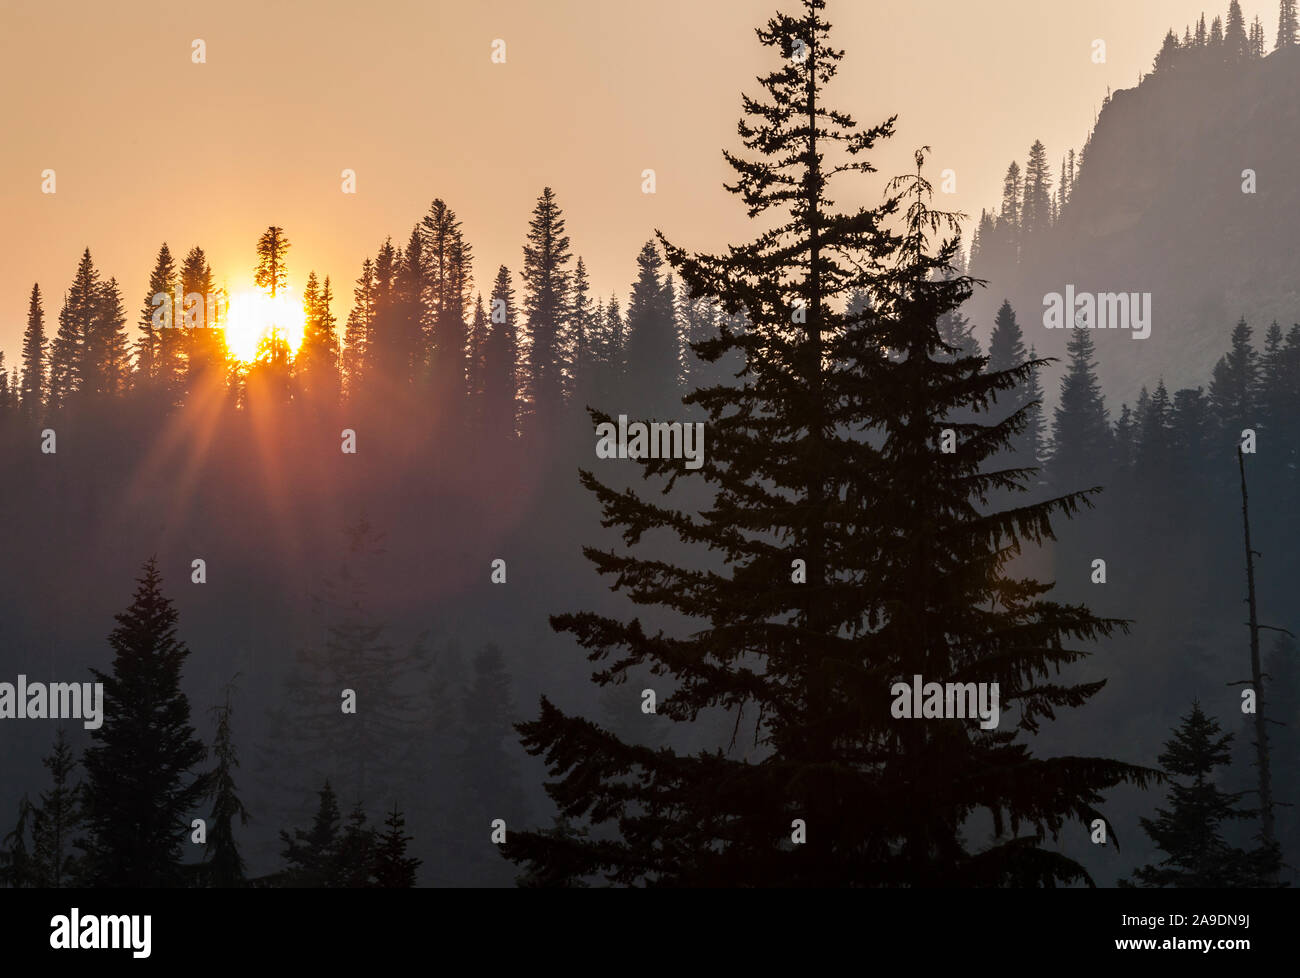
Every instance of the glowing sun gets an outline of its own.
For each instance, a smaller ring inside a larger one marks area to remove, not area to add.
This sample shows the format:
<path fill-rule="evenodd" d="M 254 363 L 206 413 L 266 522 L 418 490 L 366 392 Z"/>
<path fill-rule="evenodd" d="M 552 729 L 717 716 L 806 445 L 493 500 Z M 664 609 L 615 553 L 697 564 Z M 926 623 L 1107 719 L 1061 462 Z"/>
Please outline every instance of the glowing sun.
<path fill-rule="evenodd" d="M 273 298 L 264 292 L 254 290 L 237 292 L 231 296 L 226 312 L 224 327 L 227 346 L 232 356 L 245 363 L 256 361 L 260 343 L 276 332 L 287 342 L 291 358 L 300 347 L 304 335 L 305 319 L 301 301 L 293 299 L 286 289 Z"/>

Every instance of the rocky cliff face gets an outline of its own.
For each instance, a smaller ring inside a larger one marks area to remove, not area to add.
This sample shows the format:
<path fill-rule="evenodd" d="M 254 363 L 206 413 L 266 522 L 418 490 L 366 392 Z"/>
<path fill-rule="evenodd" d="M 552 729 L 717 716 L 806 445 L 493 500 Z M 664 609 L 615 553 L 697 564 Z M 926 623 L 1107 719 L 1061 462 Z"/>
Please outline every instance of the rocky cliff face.
<path fill-rule="evenodd" d="M 1100 375 L 1113 416 L 1123 400 L 1132 404 L 1139 388 L 1164 378 L 1170 389 L 1207 384 L 1213 364 L 1227 348 L 1230 329 L 1243 316 L 1256 330 L 1257 341 L 1274 318 L 1285 327 L 1300 320 L 1300 61 L 1300 50 L 1292 47 L 1258 61 L 1170 69 L 1148 77 L 1137 88 L 1116 92 L 1102 109 L 1077 178 L 1074 195 L 1056 224 L 1023 249 L 1019 264 L 973 268 L 974 273 L 990 281 L 968 308 L 985 348 L 998 304 L 1010 298 L 1029 344 L 1041 354 L 1063 357 L 1069 331 L 1044 328 L 1044 296 L 1073 285 L 1076 293 L 1150 292 L 1152 319 L 1150 338 L 1137 340 L 1129 329 L 1095 330 Z M 1063 364 L 1057 364 L 1044 379 L 1048 401 L 1054 402 Z M 1254 193 L 1242 192 L 1248 170 L 1254 173 Z"/>

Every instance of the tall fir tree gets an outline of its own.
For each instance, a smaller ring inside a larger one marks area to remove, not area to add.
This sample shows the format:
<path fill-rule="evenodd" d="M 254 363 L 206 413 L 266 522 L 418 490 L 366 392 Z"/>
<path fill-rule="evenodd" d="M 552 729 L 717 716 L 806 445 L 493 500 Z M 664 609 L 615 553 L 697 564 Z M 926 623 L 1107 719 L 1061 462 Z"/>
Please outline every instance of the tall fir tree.
<path fill-rule="evenodd" d="M 1260 368 L 1259 357 L 1252 345 L 1252 330 L 1242 318 L 1231 332 L 1231 349 L 1214 366 L 1208 393 L 1218 430 L 1227 443 L 1237 442 L 1242 429 L 1255 426 L 1258 422 L 1257 414 L 1259 394 Z"/>
<path fill-rule="evenodd" d="M 50 773 L 51 789 L 40 796 L 39 805 L 33 812 L 33 855 L 41 877 L 41 885 L 50 888 L 62 888 L 76 885 L 80 878 L 79 862 L 73 845 L 83 822 L 84 793 L 82 786 L 71 780 L 76 761 L 64 730 L 59 728 L 51 754 L 41 760 Z"/>
<path fill-rule="evenodd" d="M 1030 148 L 1024 176 L 1024 201 L 1021 220 L 1024 238 L 1028 239 L 1050 228 L 1051 192 L 1052 178 L 1044 144 L 1036 139 Z"/>
<path fill-rule="evenodd" d="M 161 246 L 150 276 L 149 284 L 138 322 L 139 336 L 135 349 L 137 386 L 154 390 L 169 376 L 173 368 L 163 350 L 166 335 L 171 331 L 178 297 L 178 280 L 176 264 L 165 241 Z"/>
<path fill-rule="evenodd" d="M 212 808 L 204 858 L 207 885 L 220 888 L 232 888 L 244 885 L 246 868 L 235 833 L 235 820 L 242 826 L 247 824 L 249 815 L 239 795 L 233 775 L 239 764 L 232 732 L 231 720 L 233 712 L 231 687 L 227 687 L 224 703 L 215 709 L 217 723 L 213 751 L 217 764 L 211 776 Z"/>
<path fill-rule="evenodd" d="M 563 385 L 561 340 L 565 317 L 570 306 L 569 238 L 565 232 L 565 221 L 552 189 L 545 186 L 534 208 L 524 249 L 523 286 L 523 308 L 526 331 L 526 358 L 523 382 L 524 410 L 534 424 L 546 430 L 553 423 L 562 402 Z"/>
<path fill-rule="evenodd" d="M 322 406 L 337 403 L 339 392 L 339 351 L 336 320 L 331 308 L 333 296 L 328 276 L 319 284 L 314 271 L 309 273 L 303 295 L 304 317 L 304 335 L 295 366 L 301 390 Z"/>
<path fill-rule="evenodd" d="M 185 314 L 176 333 L 184 338 L 185 384 L 190 392 L 219 387 L 224 379 L 227 350 L 220 317 L 221 307 L 213 273 L 203 249 L 195 246 L 187 254 L 180 268 L 180 288 L 184 303 L 183 310 Z"/>
<path fill-rule="evenodd" d="M 287 270 L 286 257 L 291 245 L 282 228 L 270 225 L 259 238 L 256 249 L 257 259 L 254 275 L 254 282 L 256 286 L 265 290 L 274 298 L 287 287 Z"/>
<path fill-rule="evenodd" d="M 495 444 L 511 443 L 516 437 L 518 414 L 519 376 L 519 348 L 515 295 L 509 269 L 503 264 L 498 270 L 491 295 L 488 332 L 484 350 L 483 397 L 482 410 L 485 435 Z"/>
<path fill-rule="evenodd" d="M 1224 50 L 1225 60 L 1232 61 L 1238 61 L 1245 60 L 1250 57 L 1250 48 L 1244 16 L 1238 0 L 1230 0 L 1224 34 Z"/>
<path fill-rule="evenodd" d="M 346 323 L 341 358 L 342 385 L 349 400 L 356 399 L 361 392 L 365 379 L 365 367 L 368 360 L 368 350 L 373 338 L 376 296 L 376 276 L 374 264 L 368 256 L 363 262 L 362 271 L 354 286 L 354 301 Z"/>
<path fill-rule="evenodd" d="M 438 416 L 463 417 L 467 386 L 467 357 L 468 341 L 466 317 L 472 284 L 471 267 L 471 247 L 464 237 L 460 221 L 443 200 L 435 199 L 420 226 L 424 236 L 423 250 L 426 257 L 431 319 L 429 358 L 432 366 L 431 381 L 438 404 Z"/>
<path fill-rule="evenodd" d="M 190 724 L 190 704 L 180 686 L 181 669 L 190 651 L 177 635 L 178 613 L 163 591 L 156 560 L 146 561 L 130 608 L 115 617 L 118 623 L 108 640 L 114 652 L 111 674 L 91 669 L 104 690 L 104 712 L 111 720 L 90 733 L 94 745 L 85 752 L 83 764 L 86 774 L 86 881 L 98 887 L 155 887 L 180 884 L 182 846 L 190 830 L 190 819 L 207 793 L 211 777 L 197 769 L 207 752 Z"/>
<path fill-rule="evenodd" d="M 1096 376 L 1095 348 L 1089 329 L 1076 328 L 1067 343 L 1068 363 L 1060 387 L 1059 400 L 1054 412 L 1052 427 L 1053 450 L 1049 471 L 1051 482 L 1058 488 L 1083 485 L 1097 487 L 1102 483 L 1098 475 L 1110 461 L 1112 448 L 1110 427 L 1099 381 Z"/>
<path fill-rule="evenodd" d="M 468 336 L 467 373 L 468 392 L 470 401 L 469 415 L 475 426 L 480 426 L 482 419 L 481 413 L 486 349 L 489 333 L 488 317 L 483 301 L 482 293 L 477 293 L 475 300 Z"/>
<path fill-rule="evenodd" d="M 127 314 L 116 278 L 111 278 L 100 286 L 88 346 L 88 359 L 94 364 L 92 393 L 104 397 L 116 397 L 125 392 L 130 383 L 130 352 L 126 328 Z"/>
<path fill-rule="evenodd" d="M 21 409 L 23 417 L 28 420 L 37 419 L 43 413 L 46 390 L 46 352 L 47 346 L 44 330 L 44 313 L 39 285 L 34 283 L 29 300 L 29 308 L 22 350 Z"/>
<path fill-rule="evenodd" d="M 1221 791 L 1215 782 L 1215 769 L 1229 764 L 1232 733 L 1222 733 L 1219 723 L 1203 712 L 1195 701 L 1157 761 L 1174 780 L 1168 795 L 1169 809 L 1157 808 L 1157 819 L 1141 818 L 1143 829 L 1165 856 L 1159 863 L 1142 866 L 1133 875 L 1140 885 L 1150 887 L 1215 888 L 1268 885 L 1267 880 L 1274 867 L 1276 854 L 1262 848 L 1247 851 L 1230 846 L 1222 836 L 1225 823 L 1251 817 L 1252 813 L 1237 806 L 1242 794 Z"/>
<path fill-rule="evenodd" d="M 384 822 L 385 829 L 377 838 L 374 854 L 373 869 L 374 886 L 384 888 L 413 888 L 416 884 L 416 873 L 421 863 L 421 859 L 407 855 L 407 844 L 414 838 L 405 832 L 405 821 L 401 812 L 395 807 L 388 814 Z"/>
<path fill-rule="evenodd" d="M 662 261 L 654 241 L 647 241 L 637 256 L 638 275 L 627 305 L 625 360 L 627 367 L 623 397 L 629 414 L 636 417 L 665 417 L 680 405 L 680 392 L 677 384 L 680 354 L 668 283 L 661 277 Z"/>
<path fill-rule="evenodd" d="M 73 284 L 65 296 L 64 303 L 59 315 L 59 327 L 52 344 L 50 357 L 49 398 L 50 407 L 55 411 L 66 407 L 73 395 L 85 389 L 87 382 L 95 383 L 95 372 L 88 360 L 88 351 L 95 348 L 88 345 L 94 330 L 102 295 L 100 278 L 88 248 L 83 252 Z"/>
<path fill-rule="evenodd" d="M 764 223 L 763 235 L 720 256 L 690 255 L 665 241 L 667 255 L 694 297 L 715 296 L 729 313 L 747 312 L 745 332 L 726 330 L 704 352 L 742 351 L 746 386 L 697 390 L 686 398 L 709 412 L 710 458 L 698 474 L 715 488 L 712 502 L 698 515 L 663 506 L 581 476 L 630 548 L 648 531 L 666 528 L 719 554 L 715 562 L 685 566 L 588 547 L 586 556 L 637 604 L 663 605 L 690 620 L 685 637 L 592 613 L 557 616 L 552 626 L 574 634 L 592 661 L 612 660 L 592 678 L 604 685 L 642 667 L 673 677 L 673 691 L 659 699 L 659 714 L 680 722 L 719 706 L 741 710 L 756 760 L 639 747 L 542 699 L 540 717 L 519 727 L 529 753 L 546 758 L 558 814 L 617 830 L 598 841 L 546 832 L 514 832 L 505 853 L 548 882 L 602 875 L 614 882 L 677 885 L 1027 885 L 1088 878 L 1080 865 L 1037 844 L 1071 820 L 1090 820 L 1107 785 L 1146 779 L 1146 770 L 1096 758 L 1034 758 L 1021 738 L 1062 707 L 1082 705 L 1102 683 L 1062 686 L 1034 680 L 1083 655 L 1065 643 L 1105 634 L 1120 624 L 1041 599 L 1048 586 L 1006 577 L 1003 569 L 1022 537 L 1034 542 L 1050 532 L 1048 513 L 1078 506 L 1078 495 L 990 516 L 973 503 L 992 488 L 1015 489 L 1017 470 L 982 475 L 979 466 L 1024 424 L 1024 413 L 992 426 L 962 425 L 957 456 L 939 452 L 940 416 L 956 408 L 971 410 L 1023 381 L 1027 369 L 982 375 L 983 358 L 942 359 L 937 319 L 970 295 L 971 279 L 946 275 L 960 245 L 955 233 L 930 254 L 926 231 L 950 226 L 925 205 L 930 190 L 919 173 L 878 207 L 838 213 L 826 193 L 832 175 L 871 172 L 863 153 L 892 132 L 893 119 L 865 131 L 823 100 L 843 53 L 830 47 L 822 0 L 805 0 L 800 16 L 776 15 L 757 33 L 782 64 L 760 80 L 767 97 L 746 99 L 739 135 L 752 156 L 725 155 L 739 176 L 731 188 Z M 921 723 L 898 719 L 890 705 L 896 681 L 915 676 L 997 683 L 1022 712 L 1013 729 L 980 730 L 960 720 Z M 960 830 L 976 810 L 992 816 L 994 841 L 972 852 Z M 869 288 L 878 305 L 852 323 L 834 310 L 857 288 Z M 650 477 L 690 478 L 677 459 L 642 460 Z M 913 192 L 901 236 L 887 225 Z M 793 330 L 795 308 L 807 319 Z"/>
<path fill-rule="evenodd" d="M 331 886 L 337 878 L 337 853 L 340 837 L 340 814 L 335 793 L 327 778 L 318 793 L 319 803 L 310 828 L 306 830 L 296 829 L 292 834 L 282 829 L 280 836 L 285 867 L 280 873 L 278 882 L 288 887 L 322 888 Z"/>
<path fill-rule="evenodd" d="M 592 393 L 595 358 L 593 348 L 596 320 L 595 301 L 592 296 L 589 278 L 583 258 L 579 256 L 575 267 L 571 293 L 571 309 L 569 313 L 565 340 L 566 382 L 566 396 L 580 407 L 585 407 Z"/>

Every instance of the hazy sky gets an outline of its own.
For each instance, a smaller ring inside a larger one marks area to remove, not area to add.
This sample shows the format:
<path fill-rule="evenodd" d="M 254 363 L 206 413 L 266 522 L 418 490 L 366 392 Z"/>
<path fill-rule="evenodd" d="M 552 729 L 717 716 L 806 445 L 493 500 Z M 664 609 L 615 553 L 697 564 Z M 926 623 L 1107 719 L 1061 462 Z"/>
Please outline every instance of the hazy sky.
<path fill-rule="evenodd" d="M 342 324 L 361 262 L 390 234 L 400 246 L 436 196 L 455 209 L 474 248 L 476 286 L 487 290 L 499 263 L 518 271 L 529 212 L 543 185 L 556 189 L 575 253 L 584 256 L 599 294 L 627 298 L 639 247 L 656 227 L 693 250 L 716 250 L 746 233 L 743 207 L 720 187 L 730 176 L 719 148 L 734 145 L 740 91 L 757 91 L 754 76 L 773 64 L 752 29 L 782 4 L 774 0 L 457 0 L 392 2 L 233 0 L 219 2 L 0 0 L 0 229 L 0 350 L 17 360 L 31 284 L 42 284 L 49 335 L 83 247 L 123 285 L 134 326 L 158 245 L 165 240 L 178 257 L 196 243 L 204 247 L 219 280 L 235 291 L 250 287 L 255 239 L 272 222 L 287 229 L 291 288 L 299 294 L 309 268 L 332 277 Z M 1082 146 L 1106 90 L 1128 87 L 1149 67 L 1167 27 L 1192 22 L 1203 8 L 1198 0 L 829 1 L 827 13 L 846 58 L 830 102 L 869 125 L 897 112 L 898 136 L 876 156 L 882 178 L 904 169 L 915 146 L 931 145 L 934 178 L 946 166 L 957 171 L 957 192 L 943 202 L 974 214 L 997 201 L 1006 164 L 1041 137 L 1055 168 L 1066 149 Z M 1277 3 L 1247 1 L 1245 18 L 1262 17 L 1270 51 L 1276 36 Z M 357 171 L 358 194 L 339 191 L 343 168 Z M 489 48 L 496 37 L 507 43 L 507 63 L 492 64 Z M 641 194 L 641 170 L 656 169 L 657 194 Z M 840 199 L 876 200 L 879 180 Z M 57 172 L 57 194 L 41 194 L 41 171 Z M 206 41 L 206 64 L 191 63 L 191 41 Z M 1090 60 L 1096 37 L 1108 44 L 1105 65 Z"/>

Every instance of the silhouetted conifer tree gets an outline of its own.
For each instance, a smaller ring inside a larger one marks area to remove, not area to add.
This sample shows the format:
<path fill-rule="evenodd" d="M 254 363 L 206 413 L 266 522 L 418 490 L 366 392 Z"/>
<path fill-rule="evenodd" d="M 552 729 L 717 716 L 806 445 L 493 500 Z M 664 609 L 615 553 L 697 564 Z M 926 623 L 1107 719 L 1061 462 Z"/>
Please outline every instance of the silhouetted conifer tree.
<path fill-rule="evenodd" d="M 101 282 L 88 247 L 81 258 L 73 284 L 65 295 L 64 303 L 59 315 L 59 327 L 52 344 L 50 360 L 49 401 L 52 410 L 59 410 L 66 406 L 71 396 L 85 388 L 87 380 L 95 381 L 95 371 L 87 361 L 88 343 L 92 336 L 101 306 Z"/>
<path fill-rule="evenodd" d="M 485 432 L 495 445 L 512 442 L 517 432 L 519 383 L 519 347 L 515 298 L 509 269 L 503 264 L 498 271 L 491 294 L 487 340 L 484 348 L 483 415 Z"/>
<path fill-rule="evenodd" d="M 524 250 L 523 282 L 527 356 L 523 379 L 524 409 L 542 429 L 549 428 L 562 402 L 562 360 L 561 337 L 564 320 L 570 305 L 568 263 L 570 259 L 569 239 L 565 232 L 565 222 L 551 187 L 545 187 L 535 206 Z"/>
<path fill-rule="evenodd" d="M 235 837 L 234 824 L 237 818 L 241 826 L 247 823 L 249 816 L 237 792 L 233 774 L 239 763 L 231 728 L 232 705 L 231 690 L 228 686 L 223 705 L 216 708 L 217 724 L 213 751 L 218 763 L 212 774 L 212 808 L 207 835 L 207 846 L 204 856 L 207 883 L 212 886 L 225 888 L 242 886 L 245 881 L 245 864 Z"/>
<path fill-rule="evenodd" d="M 1264 848 L 1248 851 L 1232 847 L 1223 839 L 1222 826 L 1232 820 L 1249 818 L 1253 813 L 1237 806 L 1242 794 L 1222 792 L 1214 780 L 1214 769 L 1229 764 L 1232 734 L 1221 734 L 1220 724 L 1202 711 L 1198 702 L 1194 702 L 1190 713 L 1184 716 L 1157 761 L 1174 780 L 1168 795 L 1169 809 L 1158 808 L 1156 819 L 1141 818 L 1142 827 L 1166 858 L 1135 870 L 1134 877 L 1141 886 L 1209 888 L 1269 885 L 1266 880 L 1274 865 L 1277 856 Z"/>
<path fill-rule="evenodd" d="M 286 257 L 291 245 L 282 228 L 270 225 L 260 237 L 257 246 L 257 255 L 258 259 L 254 275 L 255 285 L 266 290 L 273 298 L 287 286 L 287 272 Z"/>
<path fill-rule="evenodd" d="M 278 882 L 285 886 L 321 888 L 331 886 L 337 878 L 337 853 L 340 834 L 339 830 L 340 814 L 335 793 L 327 779 L 318 793 L 319 804 L 309 830 L 297 829 L 292 833 L 282 830 L 280 836 L 283 845 L 282 856 L 286 864 Z"/>
<path fill-rule="evenodd" d="M 84 795 L 82 786 L 70 780 L 77 763 L 61 727 L 57 734 L 52 752 L 41 761 L 50 772 L 51 790 L 41 794 L 39 807 L 33 813 L 33 854 L 42 879 L 41 885 L 50 888 L 73 886 L 79 879 L 79 861 L 73 850 L 75 840 L 83 822 Z"/>
<path fill-rule="evenodd" d="M 1050 228 L 1051 191 L 1052 178 L 1044 144 L 1036 139 L 1030 148 L 1024 176 L 1024 202 L 1021 219 L 1024 240 Z"/>
<path fill-rule="evenodd" d="M 709 411 L 710 455 L 699 473 L 715 490 L 703 513 L 685 513 L 581 476 L 629 547 L 651 530 L 666 529 L 718 552 L 715 564 L 686 566 L 587 547 L 586 556 L 637 604 L 664 604 L 687 619 L 685 637 L 592 613 L 557 616 L 552 626 L 574 634 L 594 661 L 610 660 L 594 678 L 603 685 L 639 668 L 673 675 L 673 691 L 659 698 L 659 714 L 681 722 L 717 706 L 739 709 L 760 756 L 748 763 L 712 750 L 690 755 L 635 746 L 542 698 L 540 717 L 520 726 L 526 748 L 549 765 L 548 791 L 562 816 L 617 828 L 617 838 L 590 841 L 543 832 L 513 832 L 505 852 L 548 883 L 600 874 L 617 883 L 747 885 L 1045 884 L 1088 877 L 1080 865 L 1036 843 L 1069 821 L 1096 818 L 1101 789 L 1124 781 L 1145 782 L 1146 770 L 1092 757 L 1036 759 L 1019 739 L 1060 708 L 1084 704 L 1102 683 L 1064 686 L 1036 681 L 1083 654 L 1065 644 L 1106 634 L 1120 624 L 1042 599 L 1048 585 L 1005 577 L 1004 566 L 1023 538 L 1035 542 L 1050 533 L 1049 512 L 1074 510 L 1082 494 L 992 515 L 979 512 L 974 499 L 1020 485 L 1019 470 L 980 474 L 980 464 L 1023 426 L 1024 413 L 995 425 L 959 425 L 959 453 L 940 454 L 938 418 L 953 409 L 986 410 L 993 394 L 1022 384 L 1028 368 L 982 375 L 983 358 L 943 361 L 937 319 L 970 295 L 966 276 L 945 277 L 960 244 L 954 233 L 931 255 L 926 234 L 951 227 L 925 205 L 930 189 L 917 173 L 879 207 L 837 214 L 825 193 L 831 172 L 868 172 L 863 153 L 892 132 L 892 120 L 865 131 L 822 100 L 842 53 L 828 47 L 822 0 L 805 0 L 801 16 L 775 15 L 757 35 L 781 54 L 781 66 L 761 79 L 768 98 L 747 100 L 739 136 L 757 159 L 726 155 L 739 176 L 732 188 L 764 223 L 763 235 L 720 256 L 692 256 L 666 243 L 669 260 L 695 297 L 714 296 L 728 312 L 747 311 L 749 327 L 703 346 L 708 355 L 738 348 L 746 358 L 746 387 L 696 390 L 686 398 Z M 892 684 L 919 673 L 936 680 L 995 681 L 1021 712 L 1013 728 L 984 732 L 961 720 L 919 722 L 891 716 Z M 995 840 L 979 852 L 966 847 L 960 827 L 976 809 L 992 815 Z M 870 288 L 878 307 L 857 323 L 836 312 L 854 288 Z M 648 477 L 689 478 L 679 459 L 643 460 Z M 913 195 L 901 238 L 884 224 Z M 805 820 L 807 843 L 791 845 L 792 819 Z M 807 583 L 791 582 L 794 558 L 805 561 Z M 795 329 L 790 314 L 801 303 L 807 320 Z"/>
<path fill-rule="evenodd" d="M 118 624 L 108 639 L 114 653 L 111 675 L 92 669 L 96 681 L 103 682 L 105 723 L 90 733 L 94 744 L 84 754 L 86 814 L 85 877 L 88 884 L 103 887 L 150 887 L 178 885 L 182 878 L 180 863 L 182 845 L 190 830 L 190 819 L 209 790 L 210 776 L 196 770 L 207 752 L 190 724 L 190 705 L 180 686 L 181 668 L 190 650 L 176 637 L 177 612 L 162 592 L 162 580 L 155 560 L 146 561 L 131 607 L 116 617 Z"/>
<path fill-rule="evenodd" d="M 34 283 L 30 297 L 26 329 L 24 333 L 22 353 L 21 407 L 23 418 L 30 420 L 38 418 L 43 412 L 46 389 L 46 341 L 44 333 L 44 313 L 39 285 Z"/>
<path fill-rule="evenodd" d="M 1101 471 L 1112 456 L 1111 433 L 1100 385 L 1095 373 L 1094 346 L 1090 329 L 1075 328 L 1067 344 L 1068 364 L 1060 386 L 1060 397 L 1053 416 L 1053 452 L 1049 469 L 1051 480 L 1057 488 L 1081 485 L 1097 487 L 1102 484 Z"/>
<path fill-rule="evenodd" d="M 593 391 L 594 354 L 593 349 L 596 321 L 596 304 L 590 292 L 590 282 L 583 259 L 579 255 L 575 269 L 571 292 L 571 306 L 564 345 L 567 368 L 566 394 L 581 407 L 585 407 Z"/>
<path fill-rule="evenodd" d="M 376 304 L 376 276 L 374 263 L 368 257 L 363 261 L 362 272 L 355 284 L 353 305 L 346 322 L 341 362 L 343 387 L 349 400 L 355 399 L 362 389 L 365 377 L 365 367 L 369 360 L 375 320 Z"/>
<path fill-rule="evenodd" d="M 405 833 L 405 821 L 400 811 L 395 806 L 385 819 L 385 830 L 377 838 L 374 853 L 372 873 L 374 886 L 385 888 L 413 888 L 416 884 L 416 873 L 422 860 L 407 855 L 407 844 L 413 837 Z"/>
<path fill-rule="evenodd" d="M 627 306 L 625 358 L 627 373 L 619 409 L 635 417 L 666 417 L 680 402 L 677 380 L 679 356 L 678 337 L 674 322 L 671 298 L 667 291 L 667 284 L 661 277 L 662 261 L 654 241 L 647 241 L 637 257 L 638 275 Z"/>
<path fill-rule="evenodd" d="M 138 321 L 140 336 L 136 343 L 136 386 L 152 389 L 163 382 L 170 369 L 163 352 L 164 336 L 172 329 L 178 290 L 177 269 L 167 244 L 163 243 L 158 254 Z M 158 296 L 165 297 L 156 302 Z"/>
<path fill-rule="evenodd" d="M 1260 366 L 1258 356 L 1251 344 L 1252 330 L 1242 318 L 1231 333 L 1231 348 L 1215 365 L 1209 387 L 1209 400 L 1224 444 L 1232 444 L 1239 440 L 1241 429 L 1256 427 L 1259 392 Z"/>
<path fill-rule="evenodd" d="M 465 240 L 460 222 L 453 211 L 440 199 L 436 199 L 420 225 L 424 236 L 423 250 L 426 262 L 430 305 L 429 358 L 432 367 L 430 377 L 439 417 L 453 416 L 463 420 L 468 377 L 467 362 L 468 341 L 466 316 L 472 282 L 471 269 L 471 247 Z"/>

